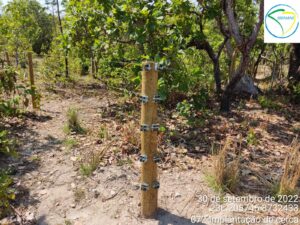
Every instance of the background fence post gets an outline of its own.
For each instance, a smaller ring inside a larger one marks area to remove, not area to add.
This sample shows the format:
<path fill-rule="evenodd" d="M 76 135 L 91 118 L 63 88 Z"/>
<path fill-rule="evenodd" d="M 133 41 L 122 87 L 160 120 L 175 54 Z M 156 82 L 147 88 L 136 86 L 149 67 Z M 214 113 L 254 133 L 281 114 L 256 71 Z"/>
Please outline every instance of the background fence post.
<path fill-rule="evenodd" d="M 157 180 L 157 166 L 155 161 L 155 157 L 157 157 L 157 133 L 158 129 L 157 124 L 157 104 L 155 98 L 157 91 L 157 86 L 158 76 L 157 65 L 153 62 L 144 62 L 142 65 L 143 70 L 142 73 L 142 85 L 141 98 L 142 102 L 141 113 L 141 151 L 140 160 L 142 163 L 142 167 L 141 171 L 142 175 L 141 180 L 141 192 L 142 190 L 141 199 L 141 209 L 143 217 L 153 217 L 155 213 L 157 208 L 158 192 L 159 184 Z"/>
<path fill-rule="evenodd" d="M 33 65 L 32 58 L 32 52 L 28 52 L 28 56 L 29 72 L 30 83 L 31 89 L 32 103 L 33 109 L 37 109 L 36 98 L 36 93 L 34 77 Z"/>

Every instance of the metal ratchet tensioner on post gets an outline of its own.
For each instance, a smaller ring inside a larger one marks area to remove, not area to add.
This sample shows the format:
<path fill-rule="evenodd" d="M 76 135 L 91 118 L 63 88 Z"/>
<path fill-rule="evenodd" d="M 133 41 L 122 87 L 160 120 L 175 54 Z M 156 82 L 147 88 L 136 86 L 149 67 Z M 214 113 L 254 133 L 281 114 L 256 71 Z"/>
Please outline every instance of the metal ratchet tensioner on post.
<path fill-rule="evenodd" d="M 139 161 L 143 163 L 147 162 L 148 158 L 147 155 L 140 155 L 138 159 Z M 153 158 L 153 162 L 157 163 L 156 164 L 161 162 L 161 157 L 157 156 L 154 156 Z"/>
<path fill-rule="evenodd" d="M 146 191 L 149 190 L 149 185 L 145 183 L 142 183 L 141 186 L 140 186 L 142 191 Z"/>
<path fill-rule="evenodd" d="M 150 126 L 146 124 L 142 124 L 140 128 L 140 131 L 144 132 L 149 131 L 159 131 L 160 125 L 158 124 L 152 124 L 150 128 Z"/>
<path fill-rule="evenodd" d="M 160 125 L 158 124 L 152 124 L 151 129 L 153 131 L 158 131 L 160 127 Z"/>
<path fill-rule="evenodd" d="M 158 181 L 154 181 L 156 182 L 153 182 L 152 187 L 154 189 L 159 189 L 160 187 L 160 183 Z"/>
<path fill-rule="evenodd" d="M 159 95 L 155 95 L 153 98 L 153 100 L 155 103 L 159 103 L 163 100 L 162 99 Z"/>
<path fill-rule="evenodd" d="M 143 104 L 148 103 L 149 98 L 147 97 L 149 96 L 140 96 L 140 100 Z"/>
<path fill-rule="evenodd" d="M 140 100 L 142 104 L 145 104 L 149 102 L 149 97 L 147 96 L 142 96 L 144 95 L 140 96 Z M 153 98 L 153 102 L 155 103 L 159 103 L 163 100 L 162 99 L 159 95 L 155 95 Z"/>
<path fill-rule="evenodd" d="M 146 71 L 150 71 L 151 69 L 151 64 L 146 64 L 143 66 L 143 70 Z M 158 71 L 159 69 L 159 65 L 160 64 L 156 63 L 154 65 L 154 69 L 153 67 L 154 71 Z"/>
<path fill-rule="evenodd" d="M 150 188 L 149 184 L 145 183 L 143 183 L 140 185 L 140 189 L 143 191 L 148 191 Z M 153 189 L 159 189 L 160 187 L 160 183 L 158 181 L 154 181 L 151 186 Z"/>
<path fill-rule="evenodd" d="M 140 128 L 140 131 L 145 132 L 150 130 L 149 126 L 146 124 L 142 124 Z"/>
<path fill-rule="evenodd" d="M 146 162 L 148 158 L 147 155 L 140 155 L 139 157 L 139 161 L 143 163 L 145 163 Z"/>

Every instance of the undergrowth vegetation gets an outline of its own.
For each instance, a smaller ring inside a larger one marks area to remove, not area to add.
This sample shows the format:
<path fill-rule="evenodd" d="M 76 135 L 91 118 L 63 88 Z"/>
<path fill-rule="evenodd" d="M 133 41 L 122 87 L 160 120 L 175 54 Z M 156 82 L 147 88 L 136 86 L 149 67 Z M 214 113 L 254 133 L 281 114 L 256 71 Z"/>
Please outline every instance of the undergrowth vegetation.
<path fill-rule="evenodd" d="M 64 127 L 64 132 L 68 134 L 73 134 L 71 133 L 80 134 L 84 134 L 88 131 L 82 126 L 80 119 L 79 118 L 78 111 L 76 108 L 72 108 L 72 107 L 68 109 L 67 114 L 67 121 L 65 126 Z"/>
<path fill-rule="evenodd" d="M 15 190 L 11 187 L 13 183 L 13 182 L 12 178 L 8 175 L 7 171 L 0 168 L 0 219 L 8 213 L 10 212 L 11 208 L 11 201 L 15 199 Z M 11 139 L 8 135 L 8 131 L 3 130 L 1 131 L 0 132 L 0 157 L 4 157 L 2 155 L 8 156 L 17 157 L 17 154 L 15 150 L 15 141 Z"/>
<path fill-rule="evenodd" d="M 259 102 L 259 103 L 263 109 L 275 109 L 273 110 L 279 109 L 279 105 L 274 101 L 270 98 L 266 96 L 259 96 L 258 100 Z"/>
<path fill-rule="evenodd" d="M 0 118 L 9 117 L 20 116 L 27 108 L 29 106 L 30 98 L 34 95 L 36 99 L 36 106 L 39 107 L 40 103 L 41 96 L 35 88 L 30 87 L 27 82 L 23 82 L 22 78 L 15 68 L 10 66 L 4 66 L 0 71 Z M 15 191 L 11 187 L 13 183 L 12 179 L 6 171 L 0 168 L 0 219 L 8 213 L 11 209 L 11 201 L 15 199 Z M 17 143 L 16 141 L 5 128 L 0 131 L 0 157 L 17 157 L 18 155 L 15 148 Z"/>
<path fill-rule="evenodd" d="M 109 145 L 100 150 L 96 150 L 90 151 L 85 154 L 80 161 L 80 171 L 83 175 L 87 176 L 91 176 L 92 174 L 98 167 L 102 161 L 103 158 L 110 146 L 110 143 Z"/>
<path fill-rule="evenodd" d="M 63 142 L 64 145 L 67 151 L 70 151 L 71 150 L 78 145 L 78 141 L 77 143 L 76 139 L 72 138 L 66 138 Z"/>
<path fill-rule="evenodd" d="M 3 130 L 1 131 L 0 132 L 0 154 L 2 153 L 6 155 L 13 156 L 17 156 L 17 154 L 15 150 L 15 141 L 8 136 L 8 131 L 4 130 Z"/>
<path fill-rule="evenodd" d="M 1 218 L 7 214 L 11 208 L 10 204 L 10 200 L 11 201 L 15 199 L 15 191 L 11 186 L 13 182 L 12 178 L 9 177 L 6 172 L 0 170 L 0 218 Z"/>

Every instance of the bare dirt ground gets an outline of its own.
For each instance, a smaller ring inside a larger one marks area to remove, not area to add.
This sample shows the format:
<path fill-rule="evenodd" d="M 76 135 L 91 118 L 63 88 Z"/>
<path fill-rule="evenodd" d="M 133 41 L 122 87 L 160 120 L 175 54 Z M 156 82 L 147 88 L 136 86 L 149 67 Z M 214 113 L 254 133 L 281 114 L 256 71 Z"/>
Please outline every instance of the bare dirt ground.
<path fill-rule="evenodd" d="M 300 220 L 298 208 L 285 208 L 280 204 L 256 199 L 269 195 L 271 186 L 277 181 L 282 173 L 282 165 L 292 139 L 300 132 L 300 112 L 298 108 L 282 104 L 280 112 L 263 110 L 256 103 L 251 101 L 240 106 L 229 115 L 212 113 L 204 118 L 198 126 L 191 126 L 182 118 L 170 111 L 160 111 L 161 123 L 167 127 L 167 131 L 161 135 L 160 150 L 164 159 L 160 167 L 159 209 L 155 219 L 141 219 L 139 211 L 139 186 L 140 166 L 137 159 L 139 149 L 130 138 L 137 135 L 138 140 L 139 103 L 133 99 L 121 99 L 102 85 L 77 84 L 74 88 L 57 88 L 49 92 L 45 92 L 40 111 L 34 114 L 27 114 L 23 118 L 11 119 L 2 122 L 19 141 L 20 158 L 11 161 L 11 168 L 16 170 L 14 177 L 17 199 L 14 205 L 17 216 L 13 216 L 0 221 L 1 224 L 22 224 L 59 225 L 146 224 L 201 224 L 248 224 L 244 221 L 220 223 L 212 218 L 228 219 L 252 218 L 250 224 L 297 224 L 296 219 Z M 241 143 L 238 150 L 242 152 L 241 163 L 241 180 L 237 193 L 222 195 L 218 201 L 218 196 L 207 183 L 207 175 L 211 170 L 211 150 L 223 145 L 227 135 Z M 89 132 L 84 135 L 66 135 L 63 130 L 67 111 L 70 107 L 77 107 L 83 125 Z M 98 168 L 89 176 L 85 176 L 80 169 L 80 165 L 100 151 L 106 151 Z M 246 145 L 247 133 L 250 126 L 255 132 L 258 143 L 252 146 Z M 233 202 L 226 201 L 226 197 L 240 197 L 251 196 L 256 198 L 254 202 L 233 200 Z M 105 140 L 99 140 L 98 135 L 99 128 L 105 126 L 110 137 Z M 64 144 L 67 138 L 76 139 L 76 144 L 70 148 Z M 271 218 L 269 222 L 261 220 Z"/>

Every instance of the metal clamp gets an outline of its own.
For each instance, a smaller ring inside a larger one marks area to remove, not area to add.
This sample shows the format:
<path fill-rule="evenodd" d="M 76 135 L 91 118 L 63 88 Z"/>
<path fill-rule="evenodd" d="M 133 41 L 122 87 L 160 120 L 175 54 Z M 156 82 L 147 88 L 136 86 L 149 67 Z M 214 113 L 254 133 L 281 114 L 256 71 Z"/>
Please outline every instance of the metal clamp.
<path fill-rule="evenodd" d="M 153 98 L 153 101 L 156 103 L 158 103 L 162 101 L 162 99 L 159 95 L 155 95 Z"/>
<path fill-rule="evenodd" d="M 145 155 L 140 155 L 139 157 L 139 161 L 143 163 L 145 163 L 147 161 L 148 157 Z"/>
<path fill-rule="evenodd" d="M 146 191 L 149 190 L 149 185 L 146 183 L 142 183 L 140 187 L 142 191 Z"/>
<path fill-rule="evenodd" d="M 158 131 L 160 127 L 160 125 L 158 124 L 152 124 L 151 129 L 153 131 Z"/>
<path fill-rule="evenodd" d="M 151 69 L 151 64 L 145 64 L 143 69 L 146 71 L 150 71 Z"/>
<path fill-rule="evenodd" d="M 149 131 L 149 126 L 146 124 L 142 124 L 140 128 L 141 129 L 139 130 L 144 132 L 145 131 Z"/>
<path fill-rule="evenodd" d="M 154 189 L 159 189 L 160 187 L 160 183 L 158 181 L 154 181 L 156 182 L 153 182 L 152 187 Z"/>
<path fill-rule="evenodd" d="M 160 163 L 161 161 L 161 157 L 157 156 L 155 156 L 154 155 L 153 160 L 155 163 Z"/>
<path fill-rule="evenodd" d="M 147 103 L 149 98 L 147 97 L 149 96 L 140 96 L 140 100 L 143 104 Z"/>
<path fill-rule="evenodd" d="M 146 63 L 143 67 L 143 70 L 146 71 L 150 71 L 151 69 L 151 65 L 149 62 L 147 65 Z M 159 67 L 159 63 L 155 63 L 154 66 L 154 70 L 157 71 L 158 71 L 160 66 Z"/>

